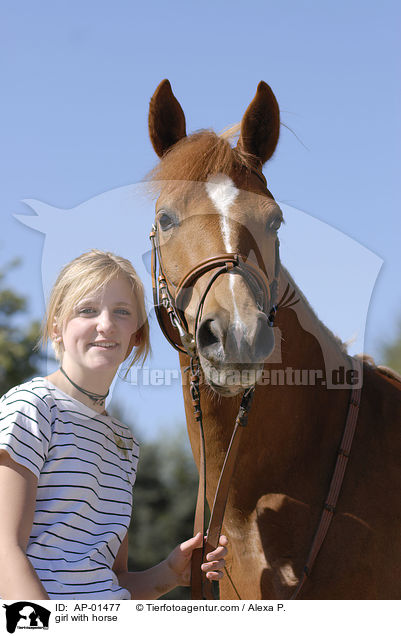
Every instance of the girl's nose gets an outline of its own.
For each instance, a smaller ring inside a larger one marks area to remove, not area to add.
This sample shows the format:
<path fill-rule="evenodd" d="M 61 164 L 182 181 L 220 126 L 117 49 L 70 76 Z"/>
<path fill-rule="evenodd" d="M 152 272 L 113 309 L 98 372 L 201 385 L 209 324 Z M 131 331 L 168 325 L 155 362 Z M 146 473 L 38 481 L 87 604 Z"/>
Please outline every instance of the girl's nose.
<path fill-rule="evenodd" d="M 103 310 L 99 315 L 97 326 L 98 331 L 104 332 L 108 332 L 113 330 L 114 328 L 114 321 L 113 323 L 112 315 L 107 310 Z"/>

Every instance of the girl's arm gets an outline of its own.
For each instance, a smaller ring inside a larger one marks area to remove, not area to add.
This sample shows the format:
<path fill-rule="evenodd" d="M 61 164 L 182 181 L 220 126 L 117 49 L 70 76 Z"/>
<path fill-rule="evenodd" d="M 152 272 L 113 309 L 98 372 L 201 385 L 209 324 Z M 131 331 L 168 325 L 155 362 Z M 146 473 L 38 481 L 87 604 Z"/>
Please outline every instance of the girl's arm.
<path fill-rule="evenodd" d="M 126 535 L 121 545 L 114 564 L 113 569 L 117 576 L 121 586 L 129 590 L 132 599 L 156 599 L 178 586 L 189 586 L 191 557 L 194 549 L 201 546 L 201 533 L 176 547 L 165 560 L 150 569 L 139 572 L 129 572 L 127 567 L 128 553 L 128 535 Z M 225 565 L 224 558 L 227 552 L 227 537 L 221 536 L 219 548 L 206 556 L 208 563 L 204 563 L 201 567 L 207 573 L 207 577 L 211 580 L 218 580 L 223 576 L 222 571 Z"/>
<path fill-rule="evenodd" d="M 39 578 L 25 553 L 33 522 L 35 508 L 37 485 L 37 478 L 31 471 L 14 461 L 6 451 L 0 449 L 0 598 L 5 599 L 21 599 L 44 600 L 49 598 Z"/>

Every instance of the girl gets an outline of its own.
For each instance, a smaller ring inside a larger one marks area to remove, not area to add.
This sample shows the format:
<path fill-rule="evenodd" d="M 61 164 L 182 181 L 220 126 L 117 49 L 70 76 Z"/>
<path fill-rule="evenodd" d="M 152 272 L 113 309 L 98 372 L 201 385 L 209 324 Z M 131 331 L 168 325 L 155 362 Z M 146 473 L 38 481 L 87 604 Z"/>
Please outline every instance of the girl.
<path fill-rule="evenodd" d="M 52 290 L 43 332 L 43 342 L 51 341 L 62 366 L 48 377 L 38 377 L 12 389 L 0 401 L 0 596 L 4 599 L 150 599 L 157 598 L 178 585 L 188 585 L 192 551 L 202 543 L 200 534 L 177 546 L 166 559 L 151 569 L 141 572 L 129 572 L 127 568 L 128 546 L 127 530 L 131 518 L 132 492 L 138 458 L 138 445 L 129 428 L 106 413 L 104 403 L 110 386 L 120 364 L 132 354 L 132 363 L 145 358 L 149 350 L 149 332 L 144 303 L 143 286 L 129 261 L 109 253 L 94 250 L 82 255 L 63 268 Z M 227 540 L 222 536 L 218 549 L 208 554 L 202 569 L 211 580 L 222 578 Z"/>

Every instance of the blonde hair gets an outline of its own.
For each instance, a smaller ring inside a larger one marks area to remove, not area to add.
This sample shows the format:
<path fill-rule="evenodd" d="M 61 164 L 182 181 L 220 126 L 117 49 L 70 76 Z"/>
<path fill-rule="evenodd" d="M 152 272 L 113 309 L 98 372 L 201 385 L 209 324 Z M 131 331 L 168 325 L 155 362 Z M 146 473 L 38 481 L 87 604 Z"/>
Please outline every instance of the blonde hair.
<path fill-rule="evenodd" d="M 129 364 L 129 368 L 141 359 L 143 364 L 150 350 L 149 333 L 143 285 L 131 263 L 127 259 L 96 249 L 92 250 L 79 256 L 63 267 L 51 291 L 42 330 L 41 345 L 46 346 L 48 341 L 51 341 L 57 359 L 61 360 L 63 353 L 63 345 L 54 338 L 55 325 L 60 332 L 70 318 L 77 303 L 90 293 L 97 291 L 117 276 L 124 276 L 131 285 L 133 294 L 137 302 L 137 311 L 138 327 L 135 335 L 140 335 L 140 342 L 134 349 L 134 354 Z"/>

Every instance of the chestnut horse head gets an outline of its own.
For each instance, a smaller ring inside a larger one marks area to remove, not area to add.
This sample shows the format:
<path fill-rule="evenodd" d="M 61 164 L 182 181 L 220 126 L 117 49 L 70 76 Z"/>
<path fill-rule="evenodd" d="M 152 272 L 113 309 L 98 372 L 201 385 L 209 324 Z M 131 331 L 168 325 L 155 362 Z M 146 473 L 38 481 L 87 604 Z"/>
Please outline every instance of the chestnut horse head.
<path fill-rule="evenodd" d="M 282 212 L 269 191 L 261 171 L 263 165 L 274 153 L 279 137 L 280 118 L 278 105 L 270 86 L 260 81 L 256 95 L 243 116 L 238 144 L 233 148 L 225 135 L 219 136 L 207 130 L 187 136 L 185 118 L 182 108 L 173 94 L 168 80 L 163 80 L 150 101 L 149 128 L 152 144 L 161 161 L 151 174 L 151 181 L 157 183 L 158 195 L 155 226 L 159 253 L 167 286 L 186 330 L 193 338 L 207 383 L 220 395 L 234 395 L 255 383 L 274 347 L 273 319 L 277 297 L 279 258 L 277 231 L 282 221 Z"/>

